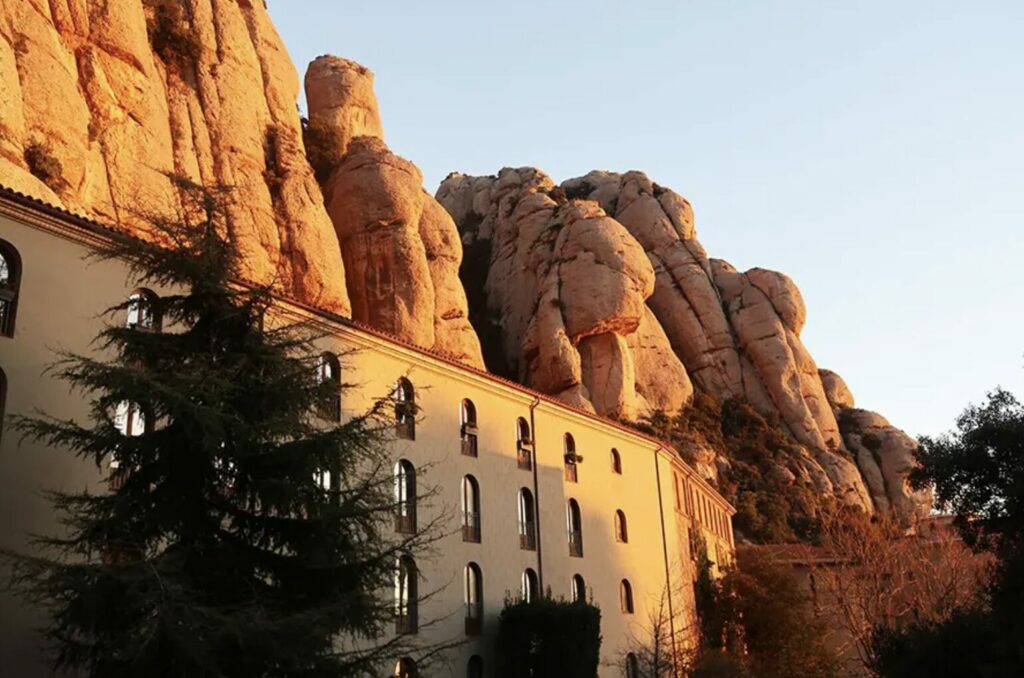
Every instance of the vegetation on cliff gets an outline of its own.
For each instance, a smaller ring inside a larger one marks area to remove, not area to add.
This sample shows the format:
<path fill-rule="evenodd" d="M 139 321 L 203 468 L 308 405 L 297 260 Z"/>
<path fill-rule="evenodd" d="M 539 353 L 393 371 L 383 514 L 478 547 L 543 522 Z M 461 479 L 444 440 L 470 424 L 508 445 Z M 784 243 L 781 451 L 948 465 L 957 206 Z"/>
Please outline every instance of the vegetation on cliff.
<path fill-rule="evenodd" d="M 759 543 L 810 542 L 819 538 L 821 511 L 834 503 L 831 498 L 821 497 L 810 483 L 795 479 L 782 471 L 799 459 L 802 450 L 783 429 L 777 418 L 767 417 L 755 411 L 749 404 L 733 399 L 720 403 L 704 392 L 697 392 L 692 403 L 674 417 L 658 412 L 634 424 L 641 431 L 660 438 L 670 445 L 689 463 L 698 464 L 700 455 L 712 451 L 717 461 L 717 487 L 738 510 L 732 525 L 744 539 Z"/>

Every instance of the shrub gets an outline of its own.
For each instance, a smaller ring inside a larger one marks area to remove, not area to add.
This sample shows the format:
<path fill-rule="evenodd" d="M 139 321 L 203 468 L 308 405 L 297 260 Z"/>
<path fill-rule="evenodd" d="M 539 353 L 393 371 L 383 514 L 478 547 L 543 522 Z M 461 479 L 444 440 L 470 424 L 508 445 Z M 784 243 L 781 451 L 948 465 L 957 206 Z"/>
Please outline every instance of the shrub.
<path fill-rule="evenodd" d="M 497 640 L 497 674 L 507 678 L 595 678 L 598 669 L 601 640 L 600 629 L 600 609 L 591 603 L 571 602 L 546 597 L 535 602 L 507 601 L 499 619 L 500 625 Z"/>
<path fill-rule="evenodd" d="M 24 154 L 25 161 L 31 174 L 56 191 L 66 187 L 66 183 L 63 177 L 63 168 L 60 162 L 53 154 L 51 150 L 47 145 L 38 142 L 29 144 L 25 149 Z"/>
<path fill-rule="evenodd" d="M 326 127 L 310 121 L 307 117 L 303 116 L 301 120 L 303 139 L 307 159 L 314 171 L 315 176 L 319 183 L 323 183 L 327 180 L 333 170 L 341 160 L 342 150 L 334 137 Z"/>
<path fill-rule="evenodd" d="M 284 175 L 279 162 L 279 132 L 276 127 L 270 126 L 265 131 L 263 148 L 265 166 L 263 175 L 271 196 L 272 201 L 276 207 L 279 200 L 284 182 Z"/>
<path fill-rule="evenodd" d="M 150 44 L 154 52 L 166 66 L 183 71 L 196 65 L 202 48 L 196 39 L 182 0 L 144 0 L 147 20 L 147 32 Z"/>
<path fill-rule="evenodd" d="M 765 417 L 744 401 L 732 399 L 719 403 L 708 394 L 697 392 L 692 404 L 674 417 L 658 412 L 633 425 L 641 431 L 662 439 L 690 463 L 695 462 L 697 451 L 709 449 L 728 462 L 728 467 L 719 471 L 718 488 L 737 509 L 733 526 L 747 539 L 760 543 L 816 541 L 819 533 L 818 514 L 831 503 L 803 481 L 786 479 L 779 469 L 799 469 L 802 450 L 776 417 Z"/>

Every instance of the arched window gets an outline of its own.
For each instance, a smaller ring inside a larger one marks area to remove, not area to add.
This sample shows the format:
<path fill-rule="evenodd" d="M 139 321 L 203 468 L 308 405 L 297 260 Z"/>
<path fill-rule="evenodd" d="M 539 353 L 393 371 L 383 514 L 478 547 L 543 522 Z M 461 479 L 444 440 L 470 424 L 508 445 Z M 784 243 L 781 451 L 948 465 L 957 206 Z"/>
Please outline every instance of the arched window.
<path fill-rule="evenodd" d="M 467 678 L 484 678 L 484 663 L 482 657 L 478 655 L 473 655 L 469 660 L 467 666 Z"/>
<path fill-rule="evenodd" d="M 395 405 L 396 433 L 399 438 L 411 440 L 415 440 L 415 425 L 416 409 L 414 388 L 411 382 L 402 376 L 396 384 L 393 395 Z"/>
<path fill-rule="evenodd" d="M 135 402 L 121 401 L 115 407 L 113 417 L 113 425 L 124 436 L 133 438 L 141 436 L 148 431 L 151 424 L 142 406 Z M 128 478 L 129 468 L 121 468 L 121 460 L 116 452 L 110 456 L 109 468 L 111 472 L 109 479 L 110 488 L 115 491 L 123 487 Z"/>
<path fill-rule="evenodd" d="M 578 557 L 582 557 L 583 553 L 582 526 L 580 507 L 575 499 L 569 499 L 567 506 L 567 524 L 569 551 L 570 556 Z"/>
<path fill-rule="evenodd" d="M 518 417 L 516 424 L 516 433 L 517 463 L 519 468 L 525 470 L 532 470 L 532 461 L 533 441 L 531 436 L 530 425 L 524 417 Z"/>
<path fill-rule="evenodd" d="M 613 472 L 620 475 L 622 474 L 622 466 L 621 457 L 619 451 L 615 448 L 611 448 L 611 464 Z"/>
<path fill-rule="evenodd" d="M 633 596 L 632 588 L 628 580 L 623 579 L 620 584 L 620 605 L 621 611 L 625 614 L 632 614 L 634 611 Z"/>
<path fill-rule="evenodd" d="M 141 288 L 131 293 L 128 299 L 126 325 L 130 329 L 137 329 L 147 331 L 160 331 L 160 318 L 156 309 L 157 295 L 149 289 Z"/>
<path fill-rule="evenodd" d="M 528 568 L 523 572 L 521 584 L 521 592 L 522 600 L 528 603 L 537 602 L 539 599 L 539 585 L 536 572 L 532 568 Z"/>
<path fill-rule="evenodd" d="M 526 488 L 522 488 L 519 493 L 518 500 L 518 512 L 520 544 L 521 549 L 530 550 L 536 550 L 536 532 L 535 509 L 533 496 L 530 490 Z"/>
<path fill-rule="evenodd" d="M 622 510 L 617 510 L 615 514 L 614 524 L 616 541 L 622 543 L 628 543 L 628 534 L 626 516 Z"/>
<path fill-rule="evenodd" d="M 564 476 L 566 481 L 571 482 L 578 482 L 578 477 L 577 462 L 579 461 L 573 436 L 569 433 L 564 433 Z"/>
<path fill-rule="evenodd" d="M 416 509 L 417 495 L 415 466 L 405 458 L 395 463 L 394 472 L 395 504 L 395 527 L 397 532 L 405 534 L 412 534 L 416 532 Z"/>
<path fill-rule="evenodd" d="M 462 488 L 462 527 L 463 541 L 477 543 L 481 542 L 480 501 L 479 483 L 471 474 L 463 477 Z"/>
<path fill-rule="evenodd" d="M 483 593 L 482 574 L 479 566 L 472 562 L 466 565 L 464 576 L 464 599 L 466 607 L 465 630 L 467 635 L 478 635 L 482 632 L 483 612 Z"/>
<path fill-rule="evenodd" d="M 396 678 L 419 678 L 419 674 L 417 665 L 415 661 L 408 657 L 402 657 L 396 664 L 393 676 Z"/>
<path fill-rule="evenodd" d="M 147 431 L 147 419 L 143 408 L 137 403 L 126 401 L 122 401 L 115 406 L 113 424 L 122 435 L 130 437 L 138 437 Z"/>
<path fill-rule="evenodd" d="M 626 655 L 625 666 L 625 670 L 626 678 L 640 678 L 639 669 L 639 664 L 636 656 L 633 652 Z"/>
<path fill-rule="evenodd" d="M 330 352 L 324 352 L 319 357 L 317 363 L 317 381 L 324 386 L 323 400 L 319 403 L 318 412 L 321 418 L 331 421 L 339 421 L 341 417 L 341 366 L 338 356 Z"/>
<path fill-rule="evenodd" d="M 21 259 L 16 249 L 8 241 L 0 240 L 0 336 L 10 337 L 14 336 L 17 305 L 21 279 Z"/>
<path fill-rule="evenodd" d="M 477 415 L 475 406 L 471 400 L 467 399 L 463 399 L 460 408 L 460 417 L 461 425 L 460 430 L 462 454 L 473 457 L 478 457 Z"/>
<path fill-rule="evenodd" d="M 417 602 L 418 604 L 417 589 L 418 572 L 415 562 L 411 556 L 403 555 L 398 558 L 395 581 L 395 602 L 396 634 L 407 634 L 416 633 L 418 626 Z"/>
<path fill-rule="evenodd" d="M 575 574 L 572 579 L 571 584 L 571 602 L 586 602 L 586 592 L 585 581 L 580 574 Z"/>

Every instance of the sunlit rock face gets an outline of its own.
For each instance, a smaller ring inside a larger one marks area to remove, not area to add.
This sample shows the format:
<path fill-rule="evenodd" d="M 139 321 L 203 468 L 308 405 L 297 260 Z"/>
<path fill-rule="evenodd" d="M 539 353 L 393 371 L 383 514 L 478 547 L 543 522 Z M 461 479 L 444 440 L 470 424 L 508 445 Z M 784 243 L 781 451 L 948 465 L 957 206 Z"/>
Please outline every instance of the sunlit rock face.
<path fill-rule="evenodd" d="M 463 250 L 452 218 L 422 186 L 422 176 L 417 166 L 391 152 L 383 140 L 383 131 L 373 90 L 373 74 L 354 62 L 334 57 L 320 57 L 310 65 L 305 79 L 309 110 L 309 128 L 314 131 L 317 147 L 310 146 L 310 157 L 321 177 L 324 199 L 341 246 L 354 319 L 423 347 L 437 349 L 467 364 L 484 367 L 479 341 L 469 322 L 466 297 L 458 275 Z"/>
<path fill-rule="evenodd" d="M 299 78 L 261 2 L 215 2 L 211 0 L 5 0 L 0 6 L 0 184 L 141 236 L 148 233 L 144 213 L 175 214 L 182 207 L 172 174 L 209 187 L 231 186 L 230 218 L 248 280 L 273 284 L 286 294 L 464 362 L 496 372 L 597 414 L 633 420 L 656 411 L 679 412 L 700 392 L 720 401 L 739 399 L 777 420 L 800 447 L 799 458 L 778 468 L 779 476 L 810 484 L 824 496 L 909 519 L 926 511 L 931 497 L 906 485 L 915 443 L 879 415 L 854 408 L 854 399 L 839 376 L 819 368 L 799 337 L 807 315 L 799 290 L 786 275 L 758 268 L 743 272 L 707 254 L 697 238 L 691 206 L 683 197 L 639 172 L 595 172 L 558 184 L 535 168 L 504 169 L 492 177 L 450 176 L 433 197 L 423 190 L 420 170 L 387 148 L 371 71 L 349 60 L 324 56 L 312 62 L 304 78 L 310 118 L 303 123 L 297 110 Z M 698 463 L 711 476 L 729 460 L 710 454 Z"/>
<path fill-rule="evenodd" d="M 345 315 L 349 306 L 338 242 L 305 155 L 297 110 L 298 77 L 262 2 L 213 2 L 209 0 L 120 0 L 116 2 L 5 0 L 0 7 L 0 182 L 22 192 L 103 222 L 145 233 L 143 212 L 174 213 L 180 199 L 167 175 L 178 175 L 205 186 L 231 186 L 231 224 L 244 257 L 244 273 L 250 280 L 275 284 L 289 295 Z"/>
<path fill-rule="evenodd" d="M 439 189 L 438 198 L 459 223 L 467 253 L 466 271 L 478 271 L 479 279 L 464 280 L 468 288 L 482 290 L 477 325 L 500 328 L 489 339 L 501 347 L 488 347 L 496 356 L 494 368 L 523 383 L 600 414 L 633 418 L 656 409 L 679 410 L 693 395 L 690 379 L 646 303 L 654 290 L 655 272 L 643 249 L 627 229 L 592 200 L 569 200 L 545 174 L 530 168 L 502 170 L 497 177 L 450 176 Z"/>
<path fill-rule="evenodd" d="M 861 414 L 836 417 L 852 405 L 852 396 L 837 375 L 820 370 L 800 338 L 807 312 L 796 284 L 782 273 L 757 268 L 741 273 L 725 261 L 709 258 L 697 238 L 691 206 L 682 196 L 655 183 L 641 172 L 617 173 L 598 171 L 558 184 L 535 168 L 505 168 L 494 176 L 474 177 L 453 173 L 441 185 L 436 196 L 456 220 L 468 255 L 462 278 L 471 294 L 473 322 L 482 337 L 489 367 L 526 384 L 601 414 L 633 419 L 655 410 L 675 411 L 689 402 L 696 389 L 720 400 L 739 399 L 780 421 L 802 452 L 782 473 L 842 502 L 868 510 L 892 511 L 906 519 L 927 509 L 930 497 L 907 490 L 905 479 L 912 463 L 913 441 L 883 420 Z M 860 438 L 869 430 L 882 439 L 879 453 L 865 454 Z"/>

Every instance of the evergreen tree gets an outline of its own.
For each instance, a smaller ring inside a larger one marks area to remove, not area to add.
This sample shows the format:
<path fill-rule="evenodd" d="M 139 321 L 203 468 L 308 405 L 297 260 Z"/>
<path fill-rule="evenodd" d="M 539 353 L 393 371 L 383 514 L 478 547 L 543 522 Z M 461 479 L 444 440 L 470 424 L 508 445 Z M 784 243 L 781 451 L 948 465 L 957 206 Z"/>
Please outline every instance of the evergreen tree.
<path fill-rule="evenodd" d="M 394 536 L 391 465 L 385 452 L 390 428 L 380 417 L 381 407 L 341 423 L 318 417 L 338 396 L 338 383 L 317 379 L 313 332 L 306 326 L 277 322 L 269 289 L 238 284 L 240 257 L 230 233 L 227 190 L 208 190 L 178 180 L 183 206 L 176 218 L 145 215 L 160 246 L 123 236 L 101 249 L 100 257 L 126 261 L 137 282 L 173 292 L 144 302 L 136 298 L 109 309 L 114 321 L 101 332 L 96 343 L 105 359 L 67 354 L 53 369 L 92 401 L 89 424 L 44 417 L 15 420 L 22 433 L 107 468 L 114 462 L 109 492 L 53 492 L 48 496 L 66 528 L 61 534 L 35 537 L 40 555 L 13 554 L 16 587 L 50 614 L 45 634 L 52 646 L 55 668 L 98 678 L 147 677 L 230 678 L 381 675 L 382 660 L 409 652 L 409 637 L 392 635 L 392 589 L 398 556 L 420 551 L 434 535 L 432 524 L 412 536 Z M 147 321 L 126 327 L 125 313 L 162 319 L 163 331 L 146 331 Z M 124 416 L 146 421 L 144 427 L 125 436 Z"/>

